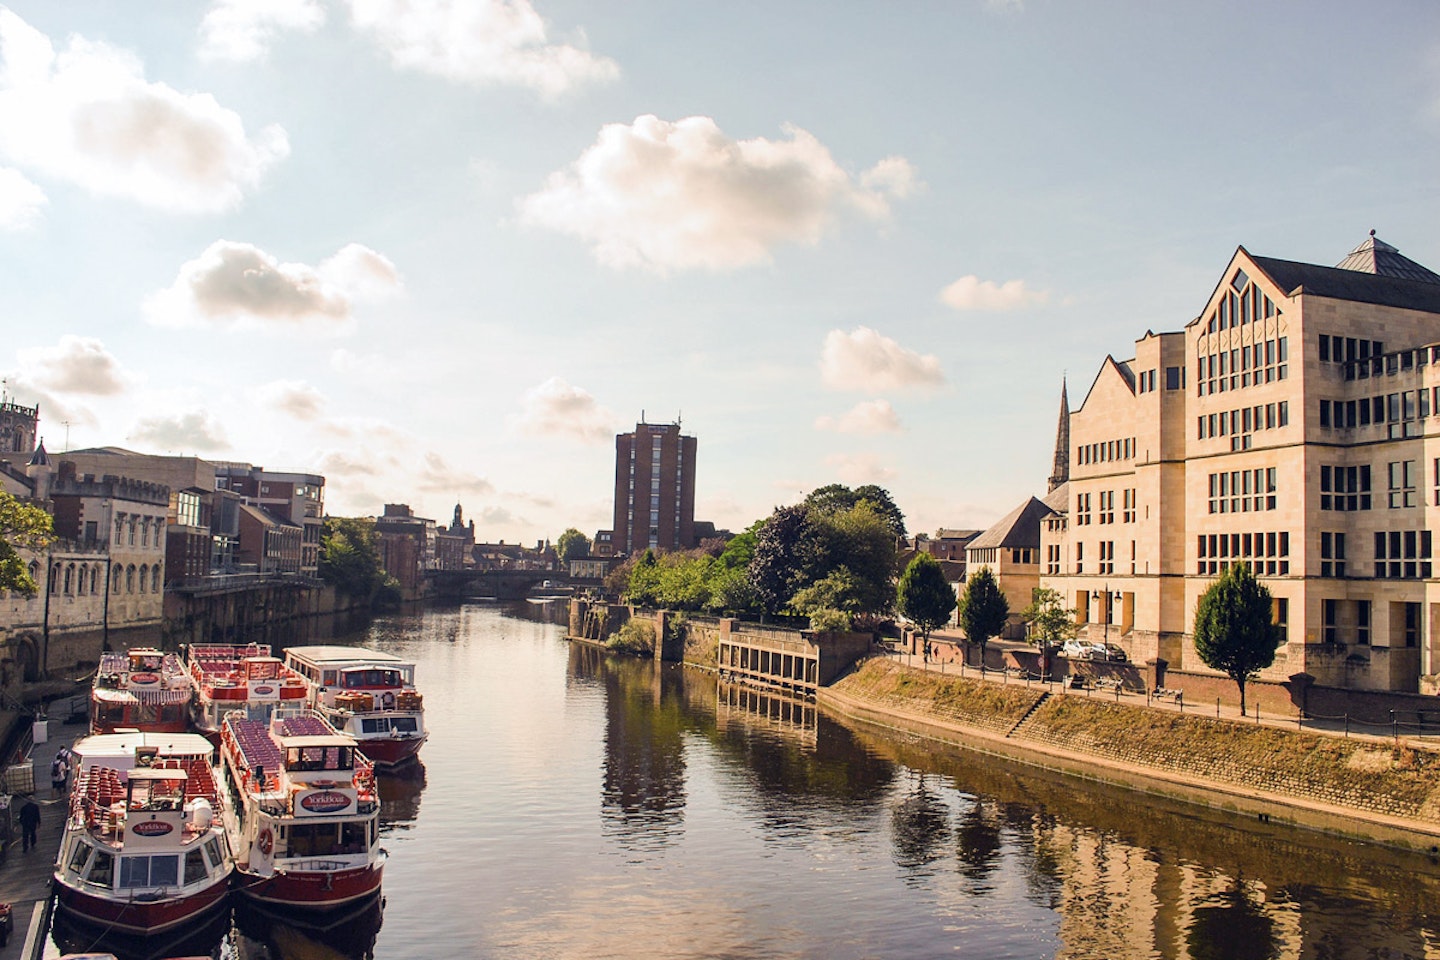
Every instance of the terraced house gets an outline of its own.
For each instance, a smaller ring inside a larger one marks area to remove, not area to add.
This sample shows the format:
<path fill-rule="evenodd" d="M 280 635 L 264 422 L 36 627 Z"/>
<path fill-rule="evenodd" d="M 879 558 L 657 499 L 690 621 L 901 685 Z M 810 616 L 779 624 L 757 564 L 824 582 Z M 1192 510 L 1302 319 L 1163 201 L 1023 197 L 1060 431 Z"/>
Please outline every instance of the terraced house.
<path fill-rule="evenodd" d="M 1041 521 L 1041 583 L 1061 591 L 1083 624 L 1082 636 L 1121 642 L 1135 659 L 1164 658 L 1175 669 L 1206 673 L 1191 644 L 1197 598 L 1228 563 L 1245 562 L 1270 590 L 1285 640 L 1266 679 L 1308 673 L 1322 686 L 1435 693 L 1432 677 L 1440 673 L 1440 588 L 1434 532 L 1440 525 L 1440 276 L 1371 235 L 1334 268 L 1265 257 L 1238 248 L 1197 316 L 1179 332 L 1144 333 L 1127 361 L 1107 357 L 1082 404 L 1068 416 L 1068 479 L 1057 512 Z"/>

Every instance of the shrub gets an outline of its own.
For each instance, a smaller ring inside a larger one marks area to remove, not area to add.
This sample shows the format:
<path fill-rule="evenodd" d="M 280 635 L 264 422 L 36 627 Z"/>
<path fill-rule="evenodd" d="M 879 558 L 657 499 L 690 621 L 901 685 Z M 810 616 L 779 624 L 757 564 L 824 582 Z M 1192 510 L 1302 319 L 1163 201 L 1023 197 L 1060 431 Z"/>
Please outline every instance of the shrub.
<path fill-rule="evenodd" d="M 631 620 L 610 637 L 606 644 L 609 649 L 615 652 L 653 656 L 656 642 L 656 637 L 653 625 L 647 621 L 639 620 Z"/>

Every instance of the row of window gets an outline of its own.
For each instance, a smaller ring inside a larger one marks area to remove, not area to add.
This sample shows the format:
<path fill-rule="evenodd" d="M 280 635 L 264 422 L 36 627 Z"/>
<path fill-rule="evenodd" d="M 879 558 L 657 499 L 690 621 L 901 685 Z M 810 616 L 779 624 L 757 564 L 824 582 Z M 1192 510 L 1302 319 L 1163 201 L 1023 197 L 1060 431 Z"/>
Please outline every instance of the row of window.
<path fill-rule="evenodd" d="M 1372 602 L 1368 600 L 1343 601 L 1335 599 L 1323 599 L 1322 604 L 1323 638 L 1326 643 L 1342 642 L 1346 634 L 1342 632 L 1341 605 L 1345 604 L 1353 610 L 1353 621 L 1343 626 L 1353 626 L 1355 643 L 1366 646 L 1370 643 L 1372 616 Z M 1413 602 L 1391 603 L 1391 609 L 1403 607 L 1403 628 L 1398 638 L 1405 647 L 1414 647 L 1418 645 L 1421 627 L 1421 604 Z"/>
<path fill-rule="evenodd" d="M 1229 436 L 1239 439 L 1236 435 L 1247 434 L 1257 431 L 1282 428 L 1288 425 L 1288 400 L 1197 416 L 1197 438 L 1201 440 Z M 1232 449 L 1244 448 L 1232 443 Z"/>
<path fill-rule="evenodd" d="M 1098 492 L 1098 524 L 1112 524 L 1116 522 L 1115 501 L 1115 490 Z M 1077 526 L 1089 525 L 1096 516 L 1092 509 L 1092 493 L 1086 492 L 1076 494 L 1075 522 Z M 1121 489 L 1122 523 L 1133 523 L 1136 519 L 1138 497 L 1136 488 Z"/>
<path fill-rule="evenodd" d="M 1431 416 L 1432 410 L 1440 416 L 1440 386 L 1409 391 L 1403 391 L 1346 401 L 1320 399 L 1319 404 L 1319 423 L 1322 428 L 1345 429 L 1375 425 L 1386 425 L 1389 440 L 1420 436 L 1422 429 L 1418 421 Z"/>
<path fill-rule="evenodd" d="M 1167 366 L 1165 370 L 1165 389 L 1170 391 L 1184 389 L 1184 368 L 1180 366 Z M 1153 368 L 1139 373 L 1137 377 L 1137 393 L 1142 394 L 1156 391 L 1158 389 L 1157 382 L 1157 369 Z"/>
<path fill-rule="evenodd" d="M 1318 339 L 1318 356 L 1320 361 L 1340 364 L 1380 357 L 1384 353 L 1383 342 L 1376 340 L 1360 339 L 1335 335 L 1319 334 Z"/>
<path fill-rule="evenodd" d="M 1255 321 L 1279 317 L 1280 312 L 1276 305 L 1250 280 L 1243 270 L 1238 270 L 1225 294 L 1207 318 L 1206 332 L 1211 334 L 1228 329 L 1241 327 Z"/>
<path fill-rule="evenodd" d="M 115 528 L 114 543 L 137 546 L 137 528 L 139 533 L 139 546 L 148 547 L 152 545 L 152 528 L 154 546 L 163 548 L 165 518 L 116 513 L 115 518 Z"/>
<path fill-rule="evenodd" d="M 1076 453 L 1077 464 L 1085 464 L 1134 459 L 1136 447 L 1135 438 L 1123 438 L 1109 441 L 1078 445 Z"/>
<path fill-rule="evenodd" d="M 1288 346 L 1286 337 L 1280 337 L 1209 354 L 1203 354 L 1197 357 L 1197 395 L 1202 396 L 1250 387 L 1288 379 Z"/>
<path fill-rule="evenodd" d="M 1367 464 L 1356 466 L 1342 466 L 1320 465 L 1320 509 L 1327 511 L 1354 511 L 1371 509 L 1371 467 Z M 1436 467 L 1440 470 L 1440 460 Z"/>
<path fill-rule="evenodd" d="M 96 563 L 56 563 L 50 568 L 49 591 L 51 595 L 94 595 L 103 591 L 104 586 L 99 580 L 104 564 Z M 162 569 L 161 564 L 137 566 L 132 564 L 124 567 L 117 565 L 113 566 L 111 576 L 111 593 L 160 593 L 162 589 L 161 581 Z M 38 577 L 39 563 L 31 563 L 30 570 L 32 578 Z"/>
<path fill-rule="evenodd" d="M 1289 574 L 1289 555 L 1290 537 L 1288 531 L 1270 531 L 1259 533 L 1239 533 L 1198 535 L 1197 540 L 1197 573 L 1201 575 L 1218 575 L 1233 562 L 1244 562 L 1255 575 L 1283 576 Z"/>
<path fill-rule="evenodd" d="M 1115 541 L 1099 541 L 1097 545 L 1098 551 L 1098 563 L 1096 573 L 1104 575 L 1116 574 L 1115 563 Z M 1084 543 L 1076 541 L 1075 546 L 1075 574 L 1085 574 Z M 1135 574 L 1137 552 L 1136 541 L 1131 540 L 1129 551 L 1130 574 Z M 1059 573 L 1060 560 L 1057 546 L 1052 558 L 1047 558 L 1047 568 L 1053 564 L 1053 573 Z"/>
<path fill-rule="evenodd" d="M 1208 475 L 1208 512 L 1212 514 L 1258 512 L 1277 509 L 1277 470 L 1274 466 L 1247 470 L 1213 473 Z"/>

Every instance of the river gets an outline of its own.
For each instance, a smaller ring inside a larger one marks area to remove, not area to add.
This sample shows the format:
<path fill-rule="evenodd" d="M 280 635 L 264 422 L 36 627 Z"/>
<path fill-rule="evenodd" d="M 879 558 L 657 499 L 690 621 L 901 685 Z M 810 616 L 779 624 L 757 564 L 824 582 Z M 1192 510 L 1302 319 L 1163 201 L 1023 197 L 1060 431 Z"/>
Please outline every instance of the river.
<path fill-rule="evenodd" d="M 810 705 L 725 685 L 700 670 L 613 657 L 563 641 L 560 627 L 509 616 L 500 608 L 466 605 L 380 619 L 352 641 L 415 660 L 431 737 L 412 776 L 381 778 L 383 844 L 388 851 L 383 908 L 319 934 L 248 916 L 172 948 L 229 960 L 337 958 L 775 958 L 1175 958 L 1247 960 L 1440 957 L 1440 865 L 1430 860 L 1203 811 L 835 720 Z M 128 946 L 127 957 L 157 956 L 149 944 Z M 61 936 L 70 951 L 92 946 Z"/>

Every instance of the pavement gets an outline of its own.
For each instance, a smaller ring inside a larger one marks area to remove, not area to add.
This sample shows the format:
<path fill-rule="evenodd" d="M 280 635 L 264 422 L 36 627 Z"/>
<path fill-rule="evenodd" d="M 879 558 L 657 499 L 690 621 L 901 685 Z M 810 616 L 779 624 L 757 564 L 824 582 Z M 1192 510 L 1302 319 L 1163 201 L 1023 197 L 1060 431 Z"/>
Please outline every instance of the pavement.
<path fill-rule="evenodd" d="M 48 720 L 46 742 L 35 744 L 31 756 L 35 786 L 34 798 L 41 810 L 37 847 L 23 852 L 17 814 L 23 799 L 20 795 L 0 797 L 10 808 L 0 812 L 0 901 L 11 904 L 14 927 L 7 943 L 0 950 L 0 960 L 37 956 L 44 936 L 44 908 L 49 899 L 53 865 L 59 850 L 67 809 L 65 799 L 51 797 L 50 766 L 62 746 L 70 746 L 89 731 L 85 723 L 66 723 L 60 718 Z"/>

